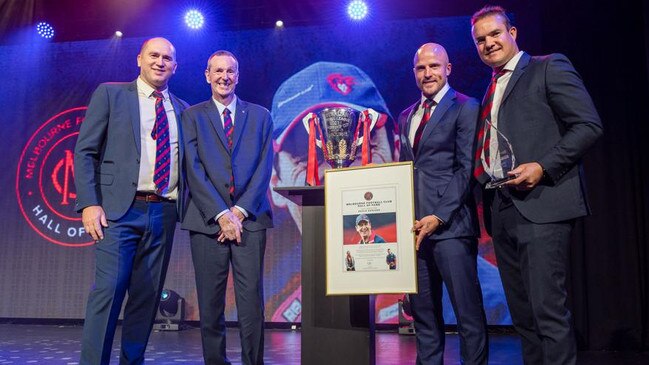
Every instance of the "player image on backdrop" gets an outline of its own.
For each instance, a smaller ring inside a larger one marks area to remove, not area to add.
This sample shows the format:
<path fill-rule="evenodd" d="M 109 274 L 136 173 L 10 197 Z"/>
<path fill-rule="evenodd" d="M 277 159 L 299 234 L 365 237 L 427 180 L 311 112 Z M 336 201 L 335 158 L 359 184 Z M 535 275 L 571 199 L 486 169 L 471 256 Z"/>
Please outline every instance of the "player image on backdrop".
<path fill-rule="evenodd" d="M 373 163 L 383 163 L 398 160 L 398 150 L 395 146 L 394 122 L 383 98 L 373 82 L 365 72 L 353 65 L 343 63 L 317 62 L 296 73 L 281 84 L 274 96 L 272 110 L 274 147 L 276 154 L 271 181 L 271 188 L 277 186 L 304 186 L 306 179 L 307 148 L 308 134 L 301 120 L 308 112 L 315 112 L 325 107 L 338 106 L 350 107 L 360 111 L 371 108 L 378 112 L 380 116 L 371 135 L 371 157 Z M 272 199 L 276 228 L 273 233 L 291 230 L 296 232 L 295 240 L 299 240 L 302 227 L 301 208 L 296 204 L 272 191 Z M 301 288 L 297 285 L 293 293 L 281 302 L 273 303 L 272 321 L 279 320 L 286 320 L 283 314 L 300 298 Z M 321 180 L 328 165 L 324 160 L 321 150 L 318 148 L 318 172 Z M 351 165 L 356 166 L 360 164 L 360 157 Z"/>

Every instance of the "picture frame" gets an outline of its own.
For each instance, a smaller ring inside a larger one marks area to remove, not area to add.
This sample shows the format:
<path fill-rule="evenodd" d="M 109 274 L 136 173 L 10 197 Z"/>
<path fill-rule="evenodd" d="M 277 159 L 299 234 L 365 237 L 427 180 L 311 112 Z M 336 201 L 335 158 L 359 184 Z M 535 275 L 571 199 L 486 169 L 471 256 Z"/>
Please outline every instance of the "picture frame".
<path fill-rule="evenodd" d="M 414 203 L 413 166 L 412 161 L 386 164 L 325 170 L 325 177 L 326 291 L 326 295 L 357 295 L 417 292 L 417 265 L 415 245 L 415 234 L 410 230 L 414 224 Z"/>

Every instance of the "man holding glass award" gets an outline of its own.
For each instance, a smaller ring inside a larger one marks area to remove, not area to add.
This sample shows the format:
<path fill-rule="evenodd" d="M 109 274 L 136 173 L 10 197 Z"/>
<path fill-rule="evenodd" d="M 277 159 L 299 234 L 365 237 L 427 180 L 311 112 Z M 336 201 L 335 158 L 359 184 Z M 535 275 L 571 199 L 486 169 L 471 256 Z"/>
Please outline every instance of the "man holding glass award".
<path fill-rule="evenodd" d="M 589 214 L 580 160 L 586 151 L 602 135 L 602 125 L 592 101 L 580 77 L 568 59 L 561 54 L 533 57 L 519 50 L 516 41 L 517 31 L 501 7 L 487 6 L 472 16 L 472 34 L 480 59 L 493 69 L 493 76 L 482 104 L 478 132 L 474 176 L 485 186 L 484 199 L 485 225 L 491 235 L 513 323 L 522 340 L 524 364 L 575 364 L 576 348 L 565 286 L 567 270 L 570 234 L 576 218 Z"/>

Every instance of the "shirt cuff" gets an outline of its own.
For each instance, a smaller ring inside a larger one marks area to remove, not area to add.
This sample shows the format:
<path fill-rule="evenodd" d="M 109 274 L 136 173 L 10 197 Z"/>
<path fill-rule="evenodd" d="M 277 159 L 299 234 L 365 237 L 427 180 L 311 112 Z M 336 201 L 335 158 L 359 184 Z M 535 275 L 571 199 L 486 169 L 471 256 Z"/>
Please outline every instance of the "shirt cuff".
<path fill-rule="evenodd" d="M 249 214 L 248 213 L 245 209 L 237 205 L 233 206 L 238 209 L 244 216 L 244 217 L 248 218 Z"/>
<path fill-rule="evenodd" d="M 216 221 L 214 222 L 218 222 L 218 219 L 230 210 L 226 209 L 222 211 L 218 214 L 216 216 L 214 220 Z"/>
<path fill-rule="evenodd" d="M 433 214 L 431 215 L 438 220 L 441 227 L 442 226 L 446 223 L 442 220 L 442 219 L 437 216 Z"/>

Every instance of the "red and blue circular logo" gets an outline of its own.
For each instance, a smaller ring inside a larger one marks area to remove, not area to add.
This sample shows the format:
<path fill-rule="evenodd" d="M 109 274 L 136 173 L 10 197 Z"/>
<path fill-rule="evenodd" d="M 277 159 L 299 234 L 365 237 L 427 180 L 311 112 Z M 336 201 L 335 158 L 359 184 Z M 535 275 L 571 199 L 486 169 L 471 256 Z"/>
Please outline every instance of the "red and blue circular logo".
<path fill-rule="evenodd" d="M 87 107 L 78 107 L 63 111 L 47 120 L 31 137 L 21 153 L 16 176 L 16 193 L 20 210 L 27 222 L 34 231 L 47 240 L 58 245 L 73 247 L 88 246 L 94 243 L 84 230 L 80 215 L 74 210 L 76 195 L 74 184 L 74 148 Z"/>

